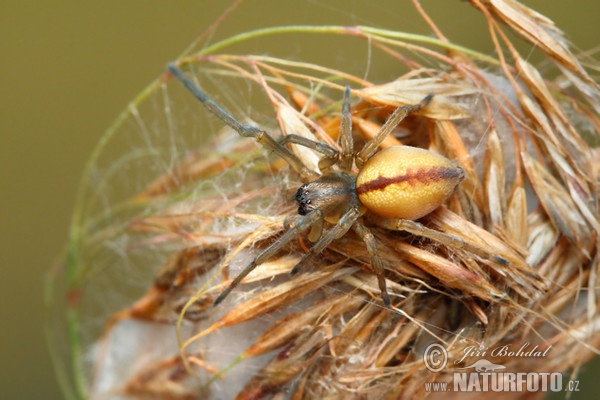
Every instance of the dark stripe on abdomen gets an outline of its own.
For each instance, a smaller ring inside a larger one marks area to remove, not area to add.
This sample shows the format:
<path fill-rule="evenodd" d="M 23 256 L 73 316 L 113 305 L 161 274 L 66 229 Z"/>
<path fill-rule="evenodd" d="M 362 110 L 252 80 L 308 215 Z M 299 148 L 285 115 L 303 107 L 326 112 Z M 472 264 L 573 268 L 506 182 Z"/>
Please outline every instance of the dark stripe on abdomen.
<path fill-rule="evenodd" d="M 405 182 L 412 186 L 419 184 L 423 184 L 423 185 L 440 181 L 458 178 L 458 182 L 465 173 L 459 168 L 443 167 L 439 166 L 437 167 L 432 167 L 427 169 L 421 168 L 413 172 L 411 169 L 408 169 L 406 174 L 390 177 L 379 177 L 376 179 L 363 183 L 359 186 L 356 189 L 358 195 L 364 194 L 371 191 L 383 190 L 390 185 L 395 184 L 403 183 Z"/>

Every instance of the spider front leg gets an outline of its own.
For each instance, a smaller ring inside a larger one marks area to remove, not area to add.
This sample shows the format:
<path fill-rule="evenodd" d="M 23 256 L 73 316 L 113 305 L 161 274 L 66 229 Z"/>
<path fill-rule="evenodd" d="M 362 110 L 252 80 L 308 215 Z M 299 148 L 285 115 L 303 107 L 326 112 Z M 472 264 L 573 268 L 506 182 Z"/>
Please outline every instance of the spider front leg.
<path fill-rule="evenodd" d="M 348 210 L 340 219 L 337 224 L 322 236 L 315 244 L 301 259 L 294 267 L 291 272 L 292 275 L 297 274 L 305 263 L 313 256 L 320 253 L 332 242 L 346 234 L 349 229 L 352 227 L 366 244 L 373 270 L 377 277 L 380 290 L 383 301 L 386 306 L 390 307 L 390 299 L 387 290 L 382 261 L 378 254 L 376 241 L 372 233 L 359 221 L 360 213 L 359 208 L 353 207 Z"/>
<path fill-rule="evenodd" d="M 301 259 L 293 268 L 291 272 L 292 275 L 297 274 L 305 263 L 314 255 L 321 253 L 326 248 L 335 240 L 342 237 L 352 226 L 356 222 L 360 216 L 360 212 L 358 208 L 352 207 L 339 219 L 338 223 L 321 236 L 321 238 L 311 247 L 309 251 L 305 253 Z"/>
<path fill-rule="evenodd" d="M 342 154 L 340 162 L 340 168 L 345 171 L 351 171 L 354 158 L 354 145 L 352 133 L 352 122 L 350 108 L 350 87 L 346 85 L 344 93 L 342 111 L 340 121 L 340 145 L 342 150 Z"/>
<path fill-rule="evenodd" d="M 340 158 L 340 152 L 336 149 L 324 143 L 312 140 L 298 135 L 290 134 L 283 137 L 278 141 L 283 145 L 289 143 L 300 145 L 314 150 L 324 155 L 319 161 L 318 166 L 322 173 L 329 172 L 330 167 L 339 162 L 340 170 L 349 171 L 352 169 L 352 165 L 354 158 L 354 149 L 352 133 L 352 123 L 350 109 L 350 98 L 351 94 L 350 87 L 346 86 L 344 92 L 342 111 L 340 119 L 340 137 L 339 142 L 342 150 Z"/>
<path fill-rule="evenodd" d="M 319 210 L 315 210 L 300 219 L 283 234 L 278 240 L 273 243 L 254 258 L 251 263 L 242 270 L 225 290 L 215 299 L 214 304 L 215 306 L 222 302 L 227 296 L 253 269 L 273 256 L 302 232 L 310 227 L 314 224 L 322 219 L 322 215 Z"/>
<path fill-rule="evenodd" d="M 301 177 L 303 181 L 308 181 L 317 178 L 318 174 L 306 167 L 298 157 L 290 150 L 276 140 L 265 131 L 253 126 L 241 123 L 211 99 L 174 64 L 169 64 L 168 68 L 171 74 L 180 80 L 183 84 L 202 104 L 208 111 L 215 115 L 225 123 L 237 132 L 240 136 L 253 138 L 259 143 L 269 150 L 274 152 L 288 163 Z"/>
<path fill-rule="evenodd" d="M 279 144 L 284 145 L 289 143 L 293 144 L 300 145 L 318 152 L 324 156 L 319 161 L 318 166 L 322 173 L 328 172 L 331 166 L 337 162 L 339 158 L 339 151 L 325 143 L 320 142 L 298 135 L 292 134 L 288 134 L 279 139 Z"/>

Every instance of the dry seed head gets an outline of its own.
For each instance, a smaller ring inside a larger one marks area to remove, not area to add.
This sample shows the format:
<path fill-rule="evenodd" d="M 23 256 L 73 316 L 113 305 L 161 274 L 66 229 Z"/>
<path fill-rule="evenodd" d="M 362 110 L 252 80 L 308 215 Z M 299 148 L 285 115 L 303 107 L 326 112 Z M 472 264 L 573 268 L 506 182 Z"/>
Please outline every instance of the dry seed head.
<path fill-rule="evenodd" d="M 103 249 L 92 239 L 105 236 L 85 229 L 105 221 L 109 233 L 122 232 L 122 225 L 114 226 L 98 217 L 78 231 L 79 258 L 95 268 L 108 253 L 106 269 L 117 269 L 117 279 L 102 281 L 104 273 L 80 274 L 94 277 L 69 291 L 84 298 L 78 317 L 89 324 L 100 319 L 96 312 L 112 302 L 102 295 L 136 265 L 135 254 L 144 253 L 138 269 L 155 272 L 155 280 L 128 278 L 138 286 L 148 285 L 146 293 L 106 319 L 105 334 L 96 343 L 85 336 L 75 347 L 90 350 L 69 359 L 92 360 L 94 366 L 76 365 L 91 384 L 91 394 L 107 397 L 117 392 L 139 397 L 191 398 L 288 396 L 321 398 L 415 398 L 427 396 L 423 381 L 443 381 L 451 374 L 433 374 L 423 366 L 423 351 L 432 341 L 445 345 L 450 361 L 459 360 L 467 346 L 518 348 L 528 342 L 549 350 L 547 358 L 498 358 L 491 361 L 512 371 L 553 372 L 577 368 L 599 350 L 598 278 L 599 153 L 579 137 L 577 120 L 598 128 L 598 89 L 565 46 L 557 41 L 552 23 L 513 1 L 471 1 L 490 25 L 498 59 L 468 51 L 436 52 L 415 42 L 406 43 L 370 27 L 343 28 L 339 32 L 387 50 L 385 63 L 401 63 L 411 71 L 393 82 L 376 85 L 342 71 L 263 57 L 220 54 L 181 60 L 204 85 L 216 82 L 207 93 L 218 96 L 223 90 L 247 106 L 236 91 L 219 80 L 223 71 L 259 84 L 275 108 L 282 133 L 298 133 L 333 146 L 338 130 L 340 87 L 330 76 L 342 77 L 354 88 L 352 113 L 357 147 L 375 135 L 398 104 L 414 104 L 432 91 L 435 99 L 417 116 L 408 119 L 381 146 L 401 144 L 429 149 L 442 156 L 405 155 L 409 148 L 381 151 L 372 161 L 379 168 L 409 160 L 420 168 L 392 173 L 375 189 L 379 176 L 368 161 L 363 167 L 358 185 L 365 194 L 380 194 L 372 209 L 382 209 L 387 198 L 396 197 L 404 206 L 393 205 L 389 215 L 420 218 L 409 222 L 367 213 L 365 223 L 372 229 L 394 309 L 383 309 L 371 258 L 360 236 L 351 231 L 311 261 L 311 270 L 290 278 L 289 271 L 311 246 L 309 234 L 302 235 L 248 275 L 217 309 L 210 304 L 251 259 L 287 232 L 295 217 L 293 193 L 303 183 L 284 163 L 267 157 L 251 140 L 224 133 L 234 145 L 224 154 L 209 158 L 192 153 L 155 180 L 135 201 L 148 201 L 142 212 L 133 216 L 129 228 Z M 564 70 L 560 85 L 548 80 L 521 58 L 498 26 L 499 20 L 536 45 Z M 303 103 L 294 110 L 278 92 L 278 83 L 310 96 L 291 96 Z M 292 151 L 307 165 L 319 166 L 320 153 Z M 186 103 L 179 118 L 202 112 Z M 115 208 L 99 215 L 121 215 L 123 203 L 115 201 Z M 169 114 L 167 133 L 180 120 Z M 172 344 L 175 330 L 180 337 L 179 348 Z M 403 176 L 406 183 L 385 181 Z M 158 272 L 161 254 L 166 268 Z M 308 110 L 316 115 L 302 115 L 297 109 Z M 197 147 L 184 146 L 183 155 Z M 427 215 L 428 207 L 443 205 Z M 478 360 L 470 357 L 461 368 Z M 164 89 L 171 97 L 171 83 Z M 267 130 L 277 135 L 272 123 Z"/>

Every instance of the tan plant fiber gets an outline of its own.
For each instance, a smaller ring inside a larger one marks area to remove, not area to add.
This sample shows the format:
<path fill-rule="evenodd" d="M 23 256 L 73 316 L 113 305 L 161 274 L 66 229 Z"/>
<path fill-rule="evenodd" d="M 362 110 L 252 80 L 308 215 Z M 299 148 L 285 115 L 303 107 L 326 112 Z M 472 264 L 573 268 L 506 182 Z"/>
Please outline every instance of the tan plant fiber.
<path fill-rule="evenodd" d="M 430 44 L 398 33 L 366 27 L 328 27 L 334 34 L 365 41 L 401 67 L 402 74 L 390 82 L 371 82 L 337 68 L 259 55 L 238 55 L 219 52 L 191 55 L 176 61 L 218 103 L 225 88 L 216 83 L 232 78 L 252 86 L 272 111 L 260 122 L 224 105 L 237 119 L 260 126 L 276 137 L 292 133 L 338 147 L 343 86 L 352 87 L 351 110 L 354 138 L 357 149 L 377 132 L 398 105 L 416 104 L 429 93 L 435 94 L 429 106 L 403 120 L 381 146 L 406 145 L 424 148 L 445 156 L 463 169 L 466 176 L 446 203 L 415 223 L 390 226 L 383 217 L 367 215 L 364 219 L 376 237 L 392 305 L 385 308 L 365 245 L 352 230 L 329 246 L 298 275 L 288 273 L 312 244 L 306 232 L 248 275 L 224 302 L 213 307 L 213 300 L 258 253 L 282 235 L 297 218 L 293 194 L 302 182 L 285 162 L 263 150 L 254 140 L 241 138 L 212 116 L 211 154 L 194 149 L 173 163 L 135 195 L 134 202 L 148 206 L 122 228 L 140 250 L 168 254 L 141 297 L 111 316 L 89 356 L 89 390 L 96 399 L 114 392 L 125 398 L 202 399 L 206 398 L 381 399 L 448 397 L 427 392 L 425 382 L 452 382 L 453 374 L 483 357 L 513 372 L 569 372 L 575 377 L 580 366 L 600 351 L 599 251 L 600 212 L 599 203 L 599 88 L 566 44 L 559 29 L 547 18 L 512 0 L 469 0 L 486 20 L 496 55 L 483 55 L 451 43 L 415 0 L 435 36 Z M 514 37 L 534 45 L 559 72 L 550 78 L 520 54 Z M 427 369 L 422 355 L 432 342 L 446 348 L 449 363 L 441 373 Z M 189 113 L 206 113 L 167 72 L 159 84 L 169 96 L 185 98 Z M 521 348 L 545 354 L 528 357 L 499 353 L 493 357 L 465 356 L 465 349 L 496 349 L 505 346 L 514 352 Z M 308 168 L 318 172 L 320 154 L 293 144 L 289 146 Z M 134 336 L 143 349 L 123 355 L 123 338 Z M 506 398 L 531 397 L 536 393 L 488 393 Z M 424 238 L 420 226 L 446 235 Z"/>

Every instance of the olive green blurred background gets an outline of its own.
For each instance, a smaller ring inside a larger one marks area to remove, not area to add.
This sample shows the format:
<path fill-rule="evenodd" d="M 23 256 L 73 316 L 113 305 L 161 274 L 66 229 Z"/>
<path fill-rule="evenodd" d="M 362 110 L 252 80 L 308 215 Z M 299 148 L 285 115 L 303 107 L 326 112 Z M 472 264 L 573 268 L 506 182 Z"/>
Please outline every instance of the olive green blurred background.
<path fill-rule="evenodd" d="M 0 305 L 2 326 L 1 334 L 0 399 L 60 399 L 43 332 L 43 291 L 44 275 L 59 254 L 66 240 L 70 215 L 85 162 L 103 132 L 132 98 L 163 71 L 165 64 L 181 53 L 229 4 L 216 0 L 178 1 L 137 0 L 133 1 L 104 0 L 95 2 L 63 1 L 45 2 L 0 0 L 0 83 L 1 193 L 0 197 L 1 269 Z M 232 33 L 262 26 L 295 23 L 323 23 L 368 24 L 410 31 L 415 17 L 407 18 L 404 9 L 413 9 L 409 1 L 368 2 L 364 1 L 301 2 L 262 0 L 247 0 L 242 12 L 235 13 L 225 27 Z M 566 2 L 537 0 L 525 2 L 555 21 L 581 49 L 590 50 L 598 46 L 600 2 L 591 1 Z M 436 20 L 445 18 L 444 33 L 458 43 L 476 47 L 478 38 L 488 35 L 474 33 L 474 26 L 481 27 L 481 17 L 463 2 L 447 0 L 422 0 L 423 4 Z M 587 367 L 579 387 L 589 397 L 600 391 L 600 384 Z M 341 16 L 337 21 L 330 18 L 336 13 Z M 315 13 L 315 9 L 329 12 Z"/>

